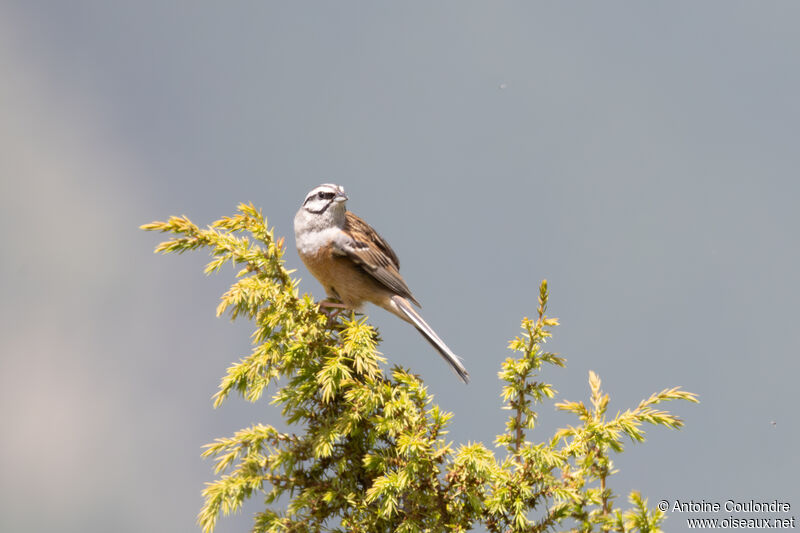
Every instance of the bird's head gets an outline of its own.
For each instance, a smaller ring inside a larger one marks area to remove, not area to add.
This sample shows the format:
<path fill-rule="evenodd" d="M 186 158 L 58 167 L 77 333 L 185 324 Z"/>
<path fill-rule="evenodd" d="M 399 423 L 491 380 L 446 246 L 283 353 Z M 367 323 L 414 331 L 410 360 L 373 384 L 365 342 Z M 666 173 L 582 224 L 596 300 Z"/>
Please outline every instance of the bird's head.
<path fill-rule="evenodd" d="M 329 210 L 342 211 L 346 211 L 346 202 L 348 198 L 342 186 L 334 184 L 322 184 L 311 190 L 306 196 L 302 206 L 305 211 L 316 214 L 322 214 Z"/>

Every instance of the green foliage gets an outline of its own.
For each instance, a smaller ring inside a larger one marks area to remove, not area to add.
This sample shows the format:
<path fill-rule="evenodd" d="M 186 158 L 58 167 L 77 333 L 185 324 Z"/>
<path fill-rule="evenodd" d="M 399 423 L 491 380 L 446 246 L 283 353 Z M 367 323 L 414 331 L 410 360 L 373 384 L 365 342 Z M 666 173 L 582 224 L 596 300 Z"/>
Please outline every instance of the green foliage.
<path fill-rule="evenodd" d="M 183 216 L 145 225 L 141 229 L 173 233 L 174 237 L 158 245 L 155 252 L 172 253 L 208 247 L 213 257 L 205 272 L 217 272 L 226 262 L 238 267 L 237 280 L 223 296 L 216 313 L 248 318 L 255 323 L 252 352 L 230 367 L 213 400 L 217 407 L 234 391 L 252 403 L 260 400 L 268 388 L 293 432 L 285 434 L 268 425 L 256 425 L 207 445 L 203 455 L 214 459 L 217 479 L 206 486 L 198 522 L 204 532 L 212 532 L 219 516 L 238 511 L 245 500 L 257 494 L 264 498 L 266 509 L 255 516 L 254 532 L 356 531 L 367 532 L 465 531 L 479 524 L 493 532 L 590 531 L 658 532 L 664 513 L 650 509 L 637 491 L 630 494 L 631 509 L 622 512 L 614 507 L 615 495 L 606 483 L 614 471 L 610 452 L 621 453 L 625 437 L 635 442 L 644 441 L 643 423 L 679 429 L 683 421 L 655 406 L 667 400 L 697 401 L 695 395 L 673 387 L 651 396 L 633 409 L 608 417 L 609 396 L 601 391 L 600 377 L 590 371 L 591 406 L 563 400 L 556 407 L 577 416 L 580 424 L 561 429 L 550 439 L 539 443 L 528 440 L 538 417 L 533 407 L 556 396 L 553 386 L 537 379 L 546 365 L 564 367 L 565 359 L 542 349 L 558 320 L 547 316 L 547 282 L 541 282 L 537 319 L 522 319 L 522 333 L 508 345 L 518 355 L 505 361 L 500 372 L 504 408 L 511 412 L 505 430 L 494 442 L 506 450 L 500 459 L 482 443 L 463 444 L 454 450 L 445 438 L 452 414 L 441 410 L 418 377 L 395 365 L 387 377 L 381 366 L 385 361 L 376 350 L 380 338 L 363 317 L 324 315 L 309 295 L 298 295 L 297 282 L 283 265 L 284 239 L 275 240 L 261 213 L 251 205 L 240 205 L 238 215 L 223 218 L 202 230 Z"/>

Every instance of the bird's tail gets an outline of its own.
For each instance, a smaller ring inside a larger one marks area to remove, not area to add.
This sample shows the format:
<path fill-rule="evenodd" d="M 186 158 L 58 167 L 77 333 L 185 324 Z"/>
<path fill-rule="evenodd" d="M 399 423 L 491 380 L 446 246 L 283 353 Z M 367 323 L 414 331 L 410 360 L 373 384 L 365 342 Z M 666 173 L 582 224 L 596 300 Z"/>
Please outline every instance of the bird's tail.
<path fill-rule="evenodd" d="M 444 342 L 417 312 L 405 298 L 398 296 L 393 296 L 391 299 L 402 313 L 416 328 L 423 336 L 451 366 L 465 384 L 469 382 L 469 375 L 462 363 L 461 358 L 454 354 Z"/>

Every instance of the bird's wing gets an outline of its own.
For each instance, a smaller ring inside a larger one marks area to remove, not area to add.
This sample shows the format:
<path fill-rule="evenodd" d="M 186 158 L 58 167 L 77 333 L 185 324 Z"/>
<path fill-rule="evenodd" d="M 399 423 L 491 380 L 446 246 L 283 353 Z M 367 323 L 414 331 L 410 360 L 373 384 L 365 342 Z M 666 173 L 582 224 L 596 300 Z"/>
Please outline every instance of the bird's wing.
<path fill-rule="evenodd" d="M 375 230 L 359 217 L 348 211 L 344 231 L 348 238 L 344 243 L 337 243 L 335 249 L 336 253 L 346 256 L 362 268 L 365 272 L 394 293 L 406 298 L 419 305 L 406 284 L 399 272 L 399 261 L 396 254 L 389 245 Z"/>

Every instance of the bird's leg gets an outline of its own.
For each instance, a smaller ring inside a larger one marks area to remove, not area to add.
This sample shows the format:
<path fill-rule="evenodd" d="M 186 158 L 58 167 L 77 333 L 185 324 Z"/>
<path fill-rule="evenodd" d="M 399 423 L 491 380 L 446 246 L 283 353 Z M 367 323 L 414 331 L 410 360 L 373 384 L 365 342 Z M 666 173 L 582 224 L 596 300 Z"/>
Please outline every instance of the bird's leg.
<path fill-rule="evenodd" d="M 332 299 L 326 299 L 319 302 L 319 306 L 322 308 L 327 308 L 346 309 L 347 306 L 340 302 L 336 301 Z"/>

